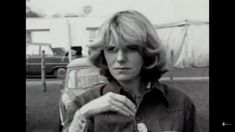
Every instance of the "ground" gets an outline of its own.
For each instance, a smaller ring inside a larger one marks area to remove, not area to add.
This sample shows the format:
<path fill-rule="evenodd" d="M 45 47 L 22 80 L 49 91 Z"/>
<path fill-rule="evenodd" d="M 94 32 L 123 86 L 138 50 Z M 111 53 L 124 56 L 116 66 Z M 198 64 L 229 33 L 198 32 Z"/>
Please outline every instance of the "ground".
<path fill-rule="evenodd" d="M 41 84 L 40 79 L 27 79 L 26 82 L 26 124 L 27 132 L 58 132 L 59 117 L 58 104 L 60 94 L 60 90 L 62 82 L 61 80 L 51 79 L 47 79 L 47 88 L 46 92 L 44 92 Z M 209 80 L 200 80 L 196 81 L 176 81 L 164 82 L 183 91 L 187 93 L 195 103 L 197 109 L 199 114 L 199 123 L 203 132 L 209 132 Z M 171 72 L 174 74 L 168 74 L 173 76 L 176 74 L 179 76 L 208 76 L 208 69 L 199 69 L 201 70 L 193 69 L 187 69 L 183 71 L 176 70 L 178 71 Z"/>
<path fill-rule="evenodd" d="M 47 88 L 46 92 L 43 92 L 43 88 L 40 82 L 40 80 L 29 80 L 31 81 L 27 81 L 26 90 L 26 118 L 27 132 L 58 132 L 59 115 L 58 106 L 59 99 L 60 93 L 61 81 L 48 81 L 47 84 Z"/>

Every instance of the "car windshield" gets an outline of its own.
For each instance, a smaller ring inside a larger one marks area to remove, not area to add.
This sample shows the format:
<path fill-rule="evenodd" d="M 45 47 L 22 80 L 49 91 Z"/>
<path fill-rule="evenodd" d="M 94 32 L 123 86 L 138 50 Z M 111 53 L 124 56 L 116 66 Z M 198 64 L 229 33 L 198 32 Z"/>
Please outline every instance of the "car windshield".
<path fill-rule="evenodd" d="M 104 82 L 105 82 L 105 77 L 104 77 L 100 75 L 99 76 L 99 72 L 98 69 L 89 67 L 86 68 L 76 69 L 71 70 L 68 75 L 68 82 L 67 84 L 69 89 L 82 88 L 80 89 L 93 85 L 97 83 Z"/>
<path fill-rule="evenodd" d="M 38 44 L 27 44 L 26 47 L 27 45 L 26 50 L 26 55 L 41 55 L 42 51 L 45 51 L 45 55 L 53 55 L 54 54 L 52 50 L 49 45 L 40 44 L 42 45 Z"/>

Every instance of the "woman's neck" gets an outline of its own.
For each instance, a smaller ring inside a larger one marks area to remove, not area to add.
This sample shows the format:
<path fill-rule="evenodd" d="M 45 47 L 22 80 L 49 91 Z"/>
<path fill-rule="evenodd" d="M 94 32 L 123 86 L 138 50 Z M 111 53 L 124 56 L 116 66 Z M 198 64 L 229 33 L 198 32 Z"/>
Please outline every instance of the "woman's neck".
<path fill-rule="evenodd" d="M 139 77 L 132 80 L 126 81 L 119 81 L 119 83 L 125 90 L 134 94 L 136 95 L 134 96 L 139 96 L 143 94 L 144 93 L 143 84 L 141 81 L 141 78 Z"/>

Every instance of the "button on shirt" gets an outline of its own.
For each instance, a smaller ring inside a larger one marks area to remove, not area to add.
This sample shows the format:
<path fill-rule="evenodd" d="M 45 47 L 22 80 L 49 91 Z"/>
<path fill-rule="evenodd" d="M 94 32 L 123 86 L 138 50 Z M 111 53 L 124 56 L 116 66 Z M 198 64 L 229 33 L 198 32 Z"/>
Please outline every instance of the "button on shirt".
<path fill-rule="evenodd" d="M 120 87 L 116 82 L 113 81 L 107 84 L 98 86 L 95 88 L 86 92 L 79 96 L 73 101 L 73 105 L 67 110 L 67 116 L 63 130 L 63 132 L 67 132 L 68 128 L 70 124 L 73 119 L 74 113 L 81 107 L 88 102 L 105 94 L 111 92 L 118 93 L 124 95 L 132 101 L 137 107 L 137 111 L 134 117 L 130 117 L 114 112 L 107 112 L 100 114 L 88 119 L 81 125 L 85 128 L 80 129 L 85 132 L 91 131 L 92 132 L 138 132 L 138 128 L 150 132 L 176 131 L 185 132 L 199 132 L 199 128 L 198 126 L 195 106 L 191 100 L 187 95 L 180 91 L 163 84 L 159 83 L 158 81 L 148 83 L 146 87 L 146 91 L 140 99 L 134 97 Z"/>

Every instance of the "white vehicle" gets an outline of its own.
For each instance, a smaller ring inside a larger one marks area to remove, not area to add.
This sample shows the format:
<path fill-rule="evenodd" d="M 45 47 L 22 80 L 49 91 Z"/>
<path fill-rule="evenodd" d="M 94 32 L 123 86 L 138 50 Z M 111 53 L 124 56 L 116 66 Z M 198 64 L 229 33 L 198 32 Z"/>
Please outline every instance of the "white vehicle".
<path fill-rule="evenodd" d="M 67 71 L 66 76 L 64 81 L 64 85 L 61 91 L 61 95 L 59 104 L 60 120 L 60 132 L 62 128 L 63 127 L 66 114 L 65 115 L 66 110 L 69 106 L 71 104 L 71 100 L 85 91 L 91 88 L 95 88 L 91 86 L 102 84 L 106 82 L 107 81 L 105 77 L 100 75 L 99 73 L 99 69 L 94 66 L 89 62 L 88 58 L 77 58 L 79 59 L 75 59 L 70 62 L 67 67 Z"/>

